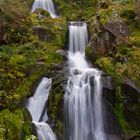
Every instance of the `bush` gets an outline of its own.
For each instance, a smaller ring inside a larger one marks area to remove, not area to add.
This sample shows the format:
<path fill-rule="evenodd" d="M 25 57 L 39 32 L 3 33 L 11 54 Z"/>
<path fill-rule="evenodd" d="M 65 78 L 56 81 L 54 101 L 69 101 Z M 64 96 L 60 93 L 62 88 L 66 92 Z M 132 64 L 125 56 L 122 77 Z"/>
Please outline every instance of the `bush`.
<path fill-rule="evenodd" d="M 27 30 L 25 27 L 26 27 L 26 22 L 29 20 L 26 20 L 27 17 L 29 13 L 29 7 L 27 2 L 26 1 L 18 0 L 4 0 L 0 1 L 0 33 L 0 46 L 2 42 L 10 43 L 15 42 L 20 42 L 23 38 L 21 37 L 25 35 L 23 34 L 26 34 Z"/>

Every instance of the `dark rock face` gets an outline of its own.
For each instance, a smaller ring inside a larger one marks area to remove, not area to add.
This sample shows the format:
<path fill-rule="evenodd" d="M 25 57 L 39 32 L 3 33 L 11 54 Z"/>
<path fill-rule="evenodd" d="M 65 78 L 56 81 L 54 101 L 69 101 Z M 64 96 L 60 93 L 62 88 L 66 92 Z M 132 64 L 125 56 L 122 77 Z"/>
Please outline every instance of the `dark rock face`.
<path fill-rule="evenodd" d="M 120 20 L 118 23 L 117 21 L 114 23 L 108 23 L 105 25 L 105 29 L 111 32 L 115 37 L 115 38 L 124 37 L 124 38 L 130 34 L 128 27 Z"/>
<path fill-rule="evenodd" d="M 124 116 L 126 120 L 132 129 L 133 128 L 135 130 L 140 130 L 140 92 L 134 88 L 129 85 L 123 84 L 122 86 L 122 90 L 124 97 Z"/>
<path fill-rule="evenodd" d="M 87 50 L 87 56 L 92 60 L 98 58 L 100 56 L 104 56 L 110 54 L 110 55 L 114 53 L 115 53 L 115 47 L 113 47 L 117 44 L 118 45 L 122 43 L 127 42 L 127 38 L 130 34 L 129 30 L 127 26 L 116 13 L 114 16 L 114 20 L 112 21 L 108 16 L 103 20 L 106 20 L 106 24 L 104 26 L 101 22 L 101 18 L 99 14 L 97 13 L 94 20 L 92 21 L 90 29 L 91 28 L 93 29 L 90 42 L 88 47 Z M 90 55 L 93 55 L 94 57 L 95 58 L 90 57 Z M 91 52 L 92 54 L 90 54 L 90 50 Z M 89 47 L 89 52 L 88 50 Z"/>
<path fill-rule="evenodd" d="M 35 33 L 36 34 L 37 34 L 40 40 L 48 41 L 52 41 L 53 40 L 53 36 L 55 35 L 52 34 L 46 29 L 39 27 L 34 27 L 34 29 L 33 29 Z"/>
<path fill-rule="evenodd" d="M 103 94 L 103 110 L 102 108 L 104 126 L 105 132 L 107 135 L 107 140 L 122 140 L 122 130 L 117 119 L 113 110 L 113 106 L 114 106 L 116 101 L 115 88 L 115 84 L 112 79 L 112 78 L 107 75 L 103 74 L 102 77 Z M 92 80 L 94 80 L 94 78 L 92 78 L 91 81 L 91 85 L 94 86 Z"/>
<path fill-rule="evenodd" d="M 103 55 L 109 53 L 109 51 L 112 47 L 113 44 L 115 40 L 115 37 L 110 31 L 104 30 L 99 33 L 98 34 L 97 40 L 95 45 L 97 50 L 99 51 L 97 52 L 101 55 Z"/>
<path fill-rule="evenodd" d="M 115 84 L 111 78 L 107 76 L 102 76 L 103 92 L 103 111 L 104 121 L 103 119 L 105 131 L 107 135 L 107 139 L 110 140 L 122 140 L 122 130 L 116 117 L 113 110 L 113 106 L 114 106 L 116 101 L 115 88 Z"/>
<path fill-rule="evenodd" d="M 65 92 L 65 88 L 67 83 L 67 73 L 68 73 L 67 69 L 65 69 L 63 68 L 67 66 L 61 65 L 57 65 L 53 67 L 52 72 L 51 70 L 48 74 L 47 72 L 47 77 L 51 77 L 53 82 L 52 83 L 52 87 L 49 95 L 47 107 L 49 109 L 47 109 L 49 117 L 49 125 L 50 123 L 53 129 L 54 127 L 58 140 L 62 140 L 64 136 L 63 137 L 64 121 L 64 115 L 63 96 Z"/>

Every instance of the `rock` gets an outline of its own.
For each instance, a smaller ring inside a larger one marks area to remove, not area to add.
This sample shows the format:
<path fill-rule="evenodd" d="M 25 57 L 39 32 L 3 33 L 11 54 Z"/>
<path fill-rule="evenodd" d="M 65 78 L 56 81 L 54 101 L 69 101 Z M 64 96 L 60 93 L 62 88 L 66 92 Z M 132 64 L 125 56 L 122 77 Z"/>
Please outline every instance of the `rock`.
<path fill-rule="evenodd" d="M 118 135 L 110 134 L 109 133 L 108 140 L 122 140 L 122 137 Z"/>
<path fill-rule="evenodd" d="M 140 93 L 140 88 L 137 87 L 133 81 L 127 78 L 126 77 L 123 81 L 123 84 L 125 84 L 131 87 L 135 90 Z"/>
<path fill-rule="evenodd" d="M 63 125 L 64 117 L 63 100 L 63 96 L 65 92 L 65 86 L 67 83 L 67 78 L 66 74 L 69 73 L 66 71 L 68 70 L 63 68 L 68 66 L 60 65 L 55 65 L 49 73 L 47 73 L 47 77 L 51 77 L 53 79 L 52 86 L 49 96 L 48 100 L 47 109 L 49 117 L 49 122 L 55 131 L 58 139 L 62 140 L 63 135 L 64 123 Z"/>
<path fill-rule="evenodd" d="M 102 92 L 103 96 L 103 104 L 102 108 L 103 107 L 102 111 L 103 115 L 104 129 L 106 130 L 104 130 L 107 135 L 107 140 L 122 140 L 122 130 L 118 121 L 116 117 L 112 106 L 114 106 L 116 101 L 115 87 L 115 83 L 113 82 L 112 78 L 107 75 L 104 73 L 103 72 L 102 78 L 103 94 Z M 91 80 L 91 84 L 94 89 L 94 81 L 93 83 L 94 78 L 94 77 L 89 80 Z"/>
<path fill-rule="evenodd" d="M 40 40 L 49 41 L 53 40 L 54 35 L 50 32 L 48 32 L 50 31 L 41 27 L 36 26 L 36 27 L 33 28 L 33 29 L 35 33 L 36 34 L 37 34 Z"/>
<path fill-rule="evenodd" d="M 130 34 L 129 30 L 126 24 L 122 22 L 121 18 L 120 20 L 119 18 L 117 22 L 117 20 L 113 23 L 108 23 L 105 25 L 105 29 L 111 33 L 112 33 L 113 36 L 115 36 L 115 40 L 117 44 L 121 44 L 122 43 L 126 40 L 127 40 L 127 38 Z"/>
<path fill-rule="evenodd" d="M 62 49 L 59 49 L 55 52 L 61 56 L 66 57 L 67 56 L 66 51 Z"/>
<path fill-rule="evenodd" d="M 122 84 L 122 92 L 124 96 L 124 116 L 126 120 L 130 127 L 134 130 L 140 130 L 140 94 L 139 90 L 138 90 L 132 86 L 131 87 L 129 83 L 129 85 L 127 84 Z"/>
<path fill-rule="evenodd" d="M 45 62 L 37 62 L 38 65 L 45 65 Z"/>
<path fill-rule="evenodd" d="M 102 76 L 101 80 L 102 79 L 103 88 L 110 89 L 108 90 L 113 90 L 115 88 L 115 84 L 111 77 L 107 76 Z"/>
<path fill-rule="evenodd" d="M 115 42 L 115 37 L 111 32 L 107 30 L 104 30 L 99 33 L 98 34 L 97 41 L 96 42 L 96 46 L 97 50 L 100 55 L 109 54 L 110 50 L 111 50 L 113 45 Z"/>
<path fill-rule="evenodd" d="M 112 107 L 112 103 L 106 98 L 104 96 L 103 101 L 103 118 L 105 133 L 106 133 L 108 137 L 107 139 L 110 140 L 122 140 L 123 131 L 114 112 Z M 105 94 L 104 91 L 103 94 Z M 113 92 L 112 93 L 113 95 Z"/>
<path fill-rule="evenodd" d="M 91 38 L 90 42 L 88 46 L 89 47 L 92 47 L 92 49 L 90 48 L 88 52 L 88 48 L 87 50 L 87 56 L 91 54 L 90 52 L 90 50 L 95 58 L 96 56 L 95 60 L 96 59 L 101 56 L 105 56 L 110 54 L 112 55 L 115 51 L 115 47 L 114 47 L 116 44 L 119 45 L 122 43 L 128 42 L 127 40 L 130 33 L 128 26 L 123 22 L 121 18 L 118 14 L 114 12 L 110 13 L 113 16 L 109 17 L 110 16 L 102 17 L 103 16 L 99 14 L 101 12 L 99 10 L 99 13 L 97 11 L 96 15 L 91 22 L 91 27 L 89 27 L 93 30 L 91 34 Z M 93 59 L 93 58 L 89 56 L 89 57 Z M 105 23 L 102 22 L 105 21 Z"/>
<path fill-rule="evenodd" d="M 121 37 L 125 37 L 130 35 L 130 33 L 128 27 L 120 20 L 118 21 L 117 21 L 114 23 L 108 23 L 105 25 L 105 29 L 111 32 L 116 38 Z"/>

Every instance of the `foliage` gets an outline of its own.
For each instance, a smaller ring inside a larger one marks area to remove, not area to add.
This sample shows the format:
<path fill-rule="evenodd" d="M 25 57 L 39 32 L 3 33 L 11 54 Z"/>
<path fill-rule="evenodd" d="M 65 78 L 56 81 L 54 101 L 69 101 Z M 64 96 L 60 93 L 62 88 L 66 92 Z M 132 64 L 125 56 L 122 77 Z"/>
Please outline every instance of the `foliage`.
<path fill-rule="evenodd" d="M 24 117 L 24 113 L 22 109 L 16 109 L 24 98 L 31 95 L 31 89 L 35 81 L 46 74 L 54 65 L 63 63 L 63 58 L 56 53 L 57 49 L 64 47 L 66 42 L 65 37 L 67 30 L 66 20 L 82 20 L 91 21 L 96 12 L 100 15 L 102 25 L 105 25 L 109 19 L 114 22 L 116 20 L 114 13 L 119 15 L 123 20 L 131 29 L 133 33 L 128 39 L 126 44 L 123 44 L 115 46 L 115 53 L 99 58 L 96 62 L 96 64 L 106 71 L 106 72 L 120 81 L 124 77 L 128 77 L 140 85 L 139 79 L 140 75 L 139 69 L 140 69 L 140 51 L 139 47 L 140 45 L 139 34 L 140 36 L 139 27 L 139 22 L 136 21 L 136 14 L 139 15 L 139 10 L 134 11 L 135 7 L 131 0 L 114 0 L 115 3 L 110 3 L 110 0 L 106 1 L 102 0 L 101 4 L 96 0 L 67 0 L 69 1 L 61 0 L 55 0 L 58 10 L 64 17 L 61 16 L 56 19 L 51 19 L 49 15 L 46 11 L 39 9 L 33 14 L 29 14 L 29 9 L 31 6 L 32 0 L 2 0 L 0 3 L 0 74 L 0 109 L 2 110 L 0 113 L 0 139 L 20 139 L 24 136 L 26 140 L 35 139 L 37 138 L 31 134 L 30 120 L 28 120 Z M 62 91 L 60 90 L 55 93 L 53 97 L 50 97 L 50 109 L 49 107 L 50 116 L 56 124 L 57 133 L 61 138 L 63 126 L 62 121 L 58 119 L 58 107 L 62 98 Z M 123 109 L 122 102 L 123 98 L 120 92 L 120 88 L 117 88 L 117 102 L 115 107 L 115 111 L 118 116 L 120 123 L 125 130 L 128 127 L 123 117 Z M 38 29 L 43 30 L 44 34 L 41 31 L 39 35 Z M 45 41 L 40 35 L 40 34 L 45 36 Z M 98 12 L 97 5 L 100 5 L 100 9 Z M 88 29 L 92 32 L 92 28 Z"/>
<path fill-rule="evenodd" d="M 18 139 L 16 140 L 21 140 L 21 137 L 30 136 L 31 130 L 31 126 L 30 126 L 31 124 L 30 123 L 26 121 L 25 123 L 24 118 L 23 110 L 16 110 L 14 113 L 9 111 L 8 109 L 1 111 L 0 114 L 0 139 L 6 139 L 13 140 Z"/>
<path fill-rule="evenodd" d="M 121 88 L 120 85 L 117 85 L 116 90 L 116 99 L 117 103 L 116 101 L 114 108 L 114 111 L 117 117 L 120 124 L 124 131 L 128 131 L 129 129 L 128 123 L 126 121 L 123 114 L 124 107 L 123 104 L 123 99 L 124 101 L 123 96 L 121 92 Z"/>
<path fill-rule="evenodd" d="M 36 136 L 32 135 L 28 136 L 24 139 L 27 140 L 38 140 L 38 138 Z"/>
<path fill-rule="evenodd" d="M 137 8 L 139 5 L 134 4 L 134 1 L 128 0 L 114 0 L 109 4 L 103 3 L 99 0 L 99 6 L 97 10 L 97 14 L 94 16 L 89 20 L 90 26 L 89 30 L 91 35 L 91 38 L 90 43 L 86 51 L 89 59 L 103 70 L 111 76 L 112 76 L 115 81 L 117 86 L 116 89 L 116 102 L 114 107 L 114 111 L 118 119 L 121 126 L 126 134 L 134 133 L 135 135 L 138 131 L 125 119 L 128 119 L 124 115 L 125 100 L 122 93 L 120 84 L 121 85 L 125 80 L 123 80 L 127 78 L 129 79 L 135 83 L 136 87 L 140 87 L 140 71 L 139 73 L 140 65 L 140 26 L 139 19 L 138 8 Z M 103 42 L 102 44 L 105 45 L 105 49 L 110 49 L 110 51 L 102 55 L 99 51 L 99 47 L 103 47 L 97 42 L 98 37 L 100 37 L 100 33 L 105 33 L 103 32 L 108 32 L 113 36 L 115 40 L 111 46 L 107 46 L 106 44 L 108 40 Z M 121 26 L 121 22 L 122 24 L 123 22 L 124 26 L 123 28 L 127 27 L 126 31 L 126 35 L 122 36 L 124 37 L 119 37 L 119 36 L 115 30 L 115 26 L 116 24 Z M 132 108 L 138 109 L 140 105 L 137 105 Z M 109 25 L 112 25 L 110 29 L 109 30 Z"/>
<path fill-rule="evenodd" d="M 31 89 L 35 81 L 46 74 L 51 68 L 55 64 L 60 64 L 63 62 L 63 58 L 56 53 L 56 49 L 63 47 L 63 44 L 65 44 L 65 40 L 64 35 L 65 37 L 66 29 L 65 18 L 61 17 L 54 20 L 51 19 L 49 15 L 45 11 L 41 11 L 43 18 L 39 17 L 40 11 L 38 13 L 29 15 L 29 7 L 26 2 L 22 2 L 19 0 L 11 1 L 5 0 L 1 3 L 0 7 L 6 7 L 7 11 L 5 13 L 2 18 L 3 18 L 0 26 L 2 33 L 2 38 L 0 38 L 0 66 L 1 64 L 0 71 L 0 110 L 4 110 L 0 112 L 0 119 L 1 129 L 0 135 L 4 140 L 4 138 L 12 140 L 19 139 L 24 135 L 26 140 L 33 139 L 37 138 L 29 134 L 30 130 L 27 121 L 22 115 L 18 116 L 16 109 L 25 97 L 31 94 Z M 36 32 L 34 32 L 33 27 L 39 27 L 43 30 L 47 30 L 47 35 L 51 36 L 46 40 L 42 40 L 38 37 Z M 10 12 L 9 4 L 14 5 Z M 28 1 L 27 0 L 28 4 L 32 1 Z M 12 110 L 11 113 L 8 109 Z M 13 2 L 17 2 L 16 4 Z"/>
<path fill-rule="evenodd" d="M 78 1 L 70 0 L 67 1 L 63 0 L 54 0 L 57 5 L 58 9 L 58 10 L 60 13 L 61 14 L 66 17 L 68 21 L 72 21 L 76 20 L 74 21 L 81 20 L 87 20 L 95 14 L 95 9 L 97 0 L 85 0 L 87 1 L 81 0 L 76 0 Z"/>
<path fill-rule="evenodd" d="M 55 90 L 51 90 L 51 92 L 49 98 L 49 106 L 48 108 L 49 116 L 55 124 L 55 128 L 56 132 L 58 138 L 62 139 L 63 137 L 63 133 L 64 125 L 62 121 L 61 119 L 60 121 L 60 112 L 62 113 L 63 108 L 61 104 L 62 102 L 63 95 L 61 91 L 59 88 L 60 91 L 58 93 L 54 93 Z"/>
<path fill-rule="evenodd" d="M 116 75 L 115 74 L 114 65 L 112 59 L 113 58 L 107 57 L 103 58 L 101 58 L 96 61 L 96 65 L 97 64 L 102 68 L 109 74 L 112 76 Z"/>
<path fill-rule="evenodd" d="M 0 35 L 0 44 L 5 42 L 6 43 L 20 42 L 24 42 L 24 41 L 28 40 L 29 34 L 28 34 L 30 31 L 28 26 L 32 26 L 29 24 L 31 24 L 29 20 L 27 18 L 29 11 L 29 6 L 27 2 L 28 1 L 16 0 L 13 1 L 9 0 L 4 0 L 0 1 Z"/>

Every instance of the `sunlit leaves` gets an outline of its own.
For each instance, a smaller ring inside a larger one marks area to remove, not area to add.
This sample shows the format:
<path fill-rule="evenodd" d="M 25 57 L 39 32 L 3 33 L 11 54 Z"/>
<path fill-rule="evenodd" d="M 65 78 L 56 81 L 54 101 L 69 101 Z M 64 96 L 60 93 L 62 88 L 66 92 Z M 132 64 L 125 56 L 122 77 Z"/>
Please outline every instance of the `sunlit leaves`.
<path fill-rule="evenodd" d="M 114 66 L 112 59 L 113 58 L 107 57 L 101 57 L 103 58 L 99 58 L 96 62 L 96 64 L 97 64 L 102 68 L 108 73 L 113 76 L 115 75 L 115 71 Z"/>

